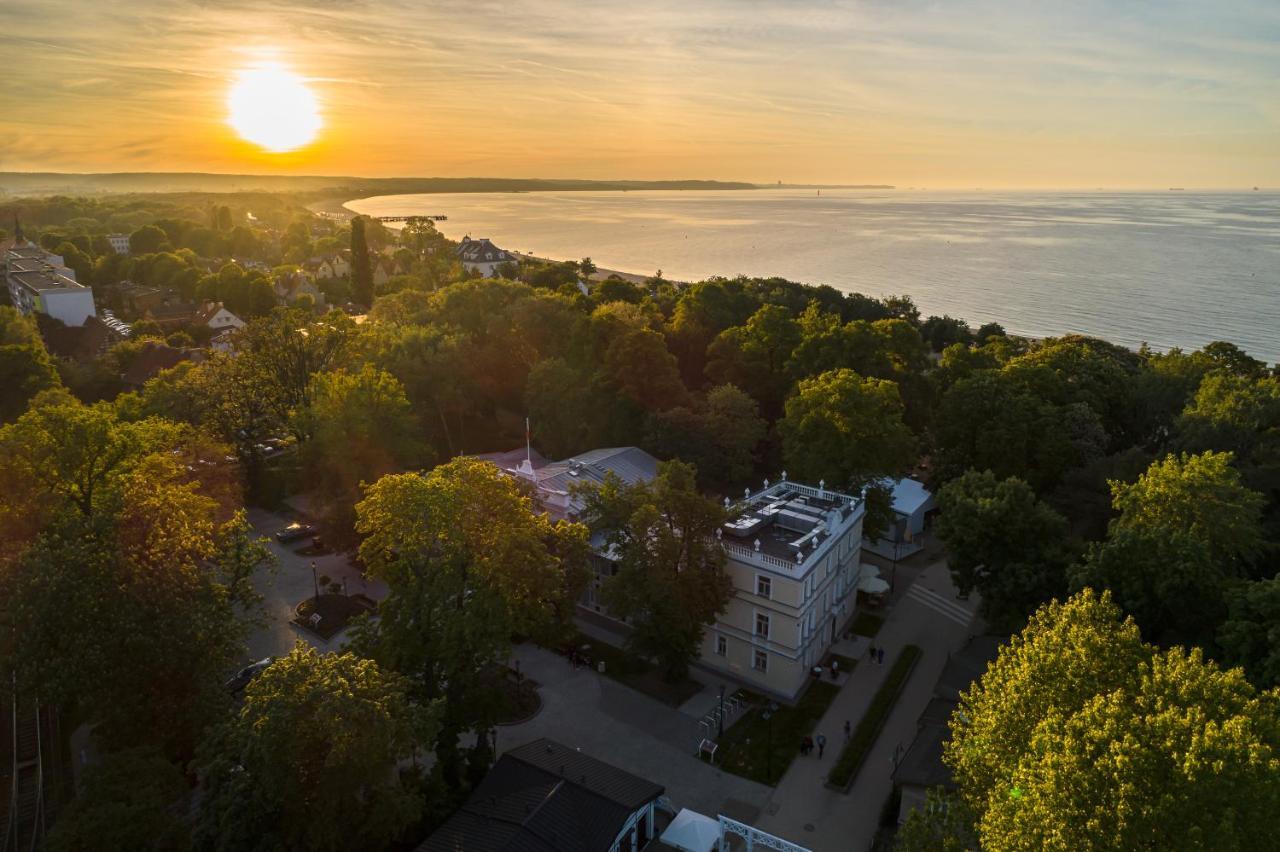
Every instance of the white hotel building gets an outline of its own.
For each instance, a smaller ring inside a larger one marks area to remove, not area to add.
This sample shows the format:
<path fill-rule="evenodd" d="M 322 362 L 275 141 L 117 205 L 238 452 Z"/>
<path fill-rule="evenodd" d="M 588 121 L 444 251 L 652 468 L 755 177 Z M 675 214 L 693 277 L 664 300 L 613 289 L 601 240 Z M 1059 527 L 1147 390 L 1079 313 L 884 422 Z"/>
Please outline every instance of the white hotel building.
<path fill-rule="evenodd" d="M 784 478 L 730 506 L 731 518 L 718 534 L 727 556 L 726 567 L 733 581 L 734 593 L 726 609 L 704 635 L 701 663 L 756 689 L 790 699 L 796 697 L 852 615 L 862 568 L 860 558 L 865 506 L 860 498 L 788 481 Z"/>
<path fill-rule="evenodd" d="M 725 569 L 733 582 L 733 594 L 725 610 L 704 632 L 700 665 L 757 690 L 789 701 L 797 697 L 852 615 L 862 568 L 860 559 L 865 508 L 860 498 L 784 480 L 727 505 L 729 519 L 717 533 L 726 555 Z M 550 462 L 523 450 L 481 456 L 511 475 L 533 482 L 543 506 L 555 517 L 577 519 L 581 507 L 571 491 L 572 483 L 601 482 L 610 473 L 629 483 L 654 479 L 659 461 L 638 447 L 593 450 L 564 461 Z M 579 604 L 585 611 L 609 616 L 600 599 L 603 582 L 617 570 L 602 536 L 592 536 L 594 576 Z"/>

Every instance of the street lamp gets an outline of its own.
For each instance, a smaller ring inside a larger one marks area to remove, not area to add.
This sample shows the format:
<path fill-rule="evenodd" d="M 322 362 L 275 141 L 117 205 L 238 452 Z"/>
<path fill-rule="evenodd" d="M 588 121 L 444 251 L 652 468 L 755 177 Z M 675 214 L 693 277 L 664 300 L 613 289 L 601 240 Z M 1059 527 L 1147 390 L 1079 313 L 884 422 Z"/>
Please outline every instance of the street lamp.
<path fill-rule="evenodd" d="M 779 708 L 776 702 L 770 702 L 762 715 L 767 723 L 767 777 L 772 779 L 772 719 L 774 715 Z"/>
<path fill-rule="evenodd" d="M 319 590 L 316 563 L 313 559 L 310 564 L 311 571 L 313 575 L 314 593 L 314 597 L 318 602 Z"/>

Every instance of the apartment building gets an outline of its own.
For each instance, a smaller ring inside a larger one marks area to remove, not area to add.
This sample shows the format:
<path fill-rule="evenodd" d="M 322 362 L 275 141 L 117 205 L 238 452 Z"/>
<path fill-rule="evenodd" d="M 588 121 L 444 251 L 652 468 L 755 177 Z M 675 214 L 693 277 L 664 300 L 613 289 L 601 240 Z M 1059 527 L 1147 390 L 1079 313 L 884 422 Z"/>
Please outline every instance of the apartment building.
<path fill-rule="evenodd" d="M 7 249 L 3 256 L 4 276 L 12 305 L 24 314 L 41 313 L 61 321 L 67 326 L 80 326 L 96 313 L 92 289 L 77 282 L 73 271 L 65 266 L 63 258 L 45 251 L 34 244 L 27 243 Z"/>
<path fill-rule="evenodd" d="M 704 665 L 758 689 L 790 700 L 797 696 L 852 614 L 862 567 L 860 558 L 865 507 L 861 498 L 789 481 L 784 478 L 729 506 L 731 517 L 718 532 L 735 592 L 726 609 L 704 635 L 701 660 Z"/>

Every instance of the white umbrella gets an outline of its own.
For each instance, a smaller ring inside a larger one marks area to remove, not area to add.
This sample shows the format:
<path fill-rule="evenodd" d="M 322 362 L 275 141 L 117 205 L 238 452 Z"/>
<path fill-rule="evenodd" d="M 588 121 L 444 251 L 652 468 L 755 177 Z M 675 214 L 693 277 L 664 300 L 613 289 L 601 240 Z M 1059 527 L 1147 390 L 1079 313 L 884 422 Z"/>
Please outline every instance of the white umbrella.
<path fill-rule="evenodd" d="M 859 580 L 857 588 L 861 591 L 868 594 L 883 594 L 889 590 L 890 584 L 878 576 L 878 574 L 873 573 L 862 576 Z"/>

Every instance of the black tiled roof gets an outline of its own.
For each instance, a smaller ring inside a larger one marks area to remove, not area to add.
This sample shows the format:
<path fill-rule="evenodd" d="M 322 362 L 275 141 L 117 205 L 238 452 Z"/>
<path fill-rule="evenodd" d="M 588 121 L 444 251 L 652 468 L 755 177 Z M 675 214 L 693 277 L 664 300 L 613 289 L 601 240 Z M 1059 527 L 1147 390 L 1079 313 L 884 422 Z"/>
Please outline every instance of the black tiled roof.
<path fill-rule="evenodd" d="M 661 795 L 665 788 L 550 740 L 541 739 L 503 754 L 460 810 L 420 846 L 418 852 L 601 852 L 610 848 L 630 815 Z"/>

